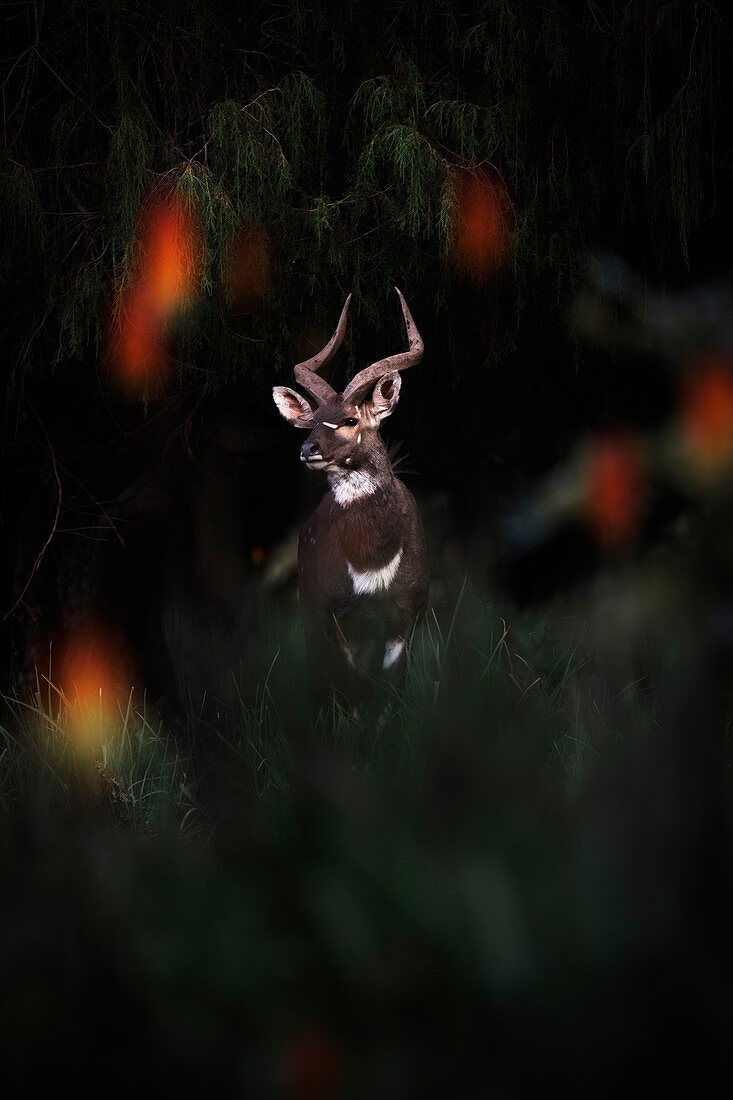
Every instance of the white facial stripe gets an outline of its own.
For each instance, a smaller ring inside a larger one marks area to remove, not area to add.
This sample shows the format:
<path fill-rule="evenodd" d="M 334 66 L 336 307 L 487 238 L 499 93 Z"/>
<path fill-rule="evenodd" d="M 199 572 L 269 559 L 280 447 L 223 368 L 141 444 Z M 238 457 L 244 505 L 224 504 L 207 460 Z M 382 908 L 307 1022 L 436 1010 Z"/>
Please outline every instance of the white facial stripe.
<path fill-rule="evenodd" d="M 395 577 L 404 551 L 400 549 L 391 561 L 381 569 L 363 572 L 359 572 L 347 561 L 347 567 L 353 583 L 354 593 L 358 595 L 369 594 L 388 589 Z"/>
<path fill-rule="evenodd" d="M 339 425 L 327 422 L 323 422 L 323 426 L 333 429 L 336 429 Z"/>
<path fill-rule="evenodd" d="M 343 507 L 363 497 L 371 495 L 377 491 L 379 485 L 372 475 L 364 471 L 354 470 L 346 473 L 329 473 L 329 483 L 337 503 Z"/>
<path fill-rule="evenodd" d="M 385 652 L 383 664 L 383 670 L 386 670 L 397 662 L 405 646 L 404 639 L 398 638 L 386 643 L 385 648 Z"/>

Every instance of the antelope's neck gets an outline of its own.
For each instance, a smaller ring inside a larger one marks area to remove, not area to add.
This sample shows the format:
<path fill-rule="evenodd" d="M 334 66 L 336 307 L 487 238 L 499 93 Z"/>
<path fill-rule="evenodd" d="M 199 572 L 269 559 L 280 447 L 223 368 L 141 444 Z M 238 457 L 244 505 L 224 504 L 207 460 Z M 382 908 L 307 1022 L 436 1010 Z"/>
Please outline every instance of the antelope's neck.
<path fill-rule="evenodd" d="M 335 503 L 332 513 L 332 521 L 337 527 L 340 546 L 351 569 L 360 572 L 381 570 L 390 564 L 402 550 L 403 526 L 396 489 L 397 483 L 388 457 L 384 452 L 382 462 L 372 462 L 356 470 L 328 476 Z"/>
<path fill-rule="evenodd" d="M 371 497 L 381 494 L 389 495 L 395 481 L 393 469 L 381 439 L 377 436 L 367 454 L 366 460 L 356 469 L 343 468 L 337 472 L 333 472 L 328 475 L 329 484 L 337 504 L 342 508 L 363 504 Z"/>

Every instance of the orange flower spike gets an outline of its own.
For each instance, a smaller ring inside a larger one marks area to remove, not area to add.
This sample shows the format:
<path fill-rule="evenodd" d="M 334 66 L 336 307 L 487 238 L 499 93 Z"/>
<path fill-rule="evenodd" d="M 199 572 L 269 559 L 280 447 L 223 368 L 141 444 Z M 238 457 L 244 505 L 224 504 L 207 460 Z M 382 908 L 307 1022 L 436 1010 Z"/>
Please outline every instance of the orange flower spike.
<path fill-rule="evenodd" d="M 456 205 L 451 232 L 450 254 L 455 267 L 473 280 L 479 282 L 496 274 L 508 259 L 511 248 L 510 218 L 511 206 L 505 184 L 498 173 L 491 173 L 484 169 L 460 169 L 453 169 Z"/>
<path fill-rule="evenodd" d="M 190 304 L 195 299 L 200 273 L 201 236 L 197 221 L 187 205 L 175 197 L 168 197 L 152 204 L 146 214 L 141 246 L 141 265 L 140 280 L 149 295 L 150 306 L 163 322 L 175 311 Z"/>
<path fill-rule="evenodd" d="M 609 552 L 630 543 L 637 534 L 642 517 L 645 475 L 645 462 L 641 443 L 636 437 L 623 433 L 598 436 L 592 443 L 588 459 L 584 497 L 587 524 L 601 547 Z"/>
<path fill-rule="evenodd" d="M 107 361 L 113 377 L 130 394 L 139 395 L 146 393 L 154 396 L 164 388 L 170 374 L 171 364 L 167 351 L 165 335 L 166 326 L 178 311 L 193 304 L 198 292 L 202 247 L 202 238 L 199 223 L 187 205 L 173 195 L 150 201 L 138 221 L 137 235 L 139 243 L 138 261 L 130 283 L 119 296 L 107 343 Z"/>
<path fill-rule="evenodd" d="M 167 355 L 160 322 L 145 287 L 133 285 L 128 289 L 121 302 L 111 341 L 110 359 L 114 374 L 123 387 L 130 392 L 156 391 L 160 387 L 167 372 Z"/>
<path fill-rule="evenodd" d="M 306 1024 L 291 1035 L 283 1051 L 279 1074 L 282 1093 L 290 1100 L 333 1100 L 341 1093 L 346 1063 L 346 1053 L 342 1044 L 334 1035 L 315 1024 Z"/>
<path fill-rule="evenodd" d="M 683 390 L 680 414 L 681 432 L 686 451 L 693 462 L 703 473 L 715 473 L 730 466 L 733 462 L 733 360 L 723 356 L 714 356 L 700 363 L 690 375 Z"/>
<path fill-rule="evenodd" d="M 75 747 L 82 752 L 91 751 L 103 739 L 111 724 L 117 719 L 120 707 L 126 700 L 132 686 L 132 673 L 128 653 L 119 638 L 95 623 L 89 623 L 74 636 L 66 639 L 59 656 L 58 683 L 69 719 L 69 726 Z"/>

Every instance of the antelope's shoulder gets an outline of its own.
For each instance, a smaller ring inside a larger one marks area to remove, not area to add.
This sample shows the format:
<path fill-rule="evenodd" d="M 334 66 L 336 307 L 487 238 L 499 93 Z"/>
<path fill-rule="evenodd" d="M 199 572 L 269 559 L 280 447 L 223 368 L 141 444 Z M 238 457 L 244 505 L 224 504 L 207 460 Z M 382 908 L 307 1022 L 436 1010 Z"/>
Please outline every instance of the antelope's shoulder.
<path fill-rule="evenodd" d="M 301 527 L 299 535 L 298 551 L 300 559 L 304 556 L 320 557 L 329 556 L 338 546 L 338 534 L 334 519 L 336 507 L 332 493 L 328 491 L 321 500 L 315 510 Z"/>
<path fill-rule="evenodd" d="M 398 504 L 402 511 L 411 513 L 419 511 L 414 496 L 405 483 L 398 478 L 394 479 L 394 496 Z"/>

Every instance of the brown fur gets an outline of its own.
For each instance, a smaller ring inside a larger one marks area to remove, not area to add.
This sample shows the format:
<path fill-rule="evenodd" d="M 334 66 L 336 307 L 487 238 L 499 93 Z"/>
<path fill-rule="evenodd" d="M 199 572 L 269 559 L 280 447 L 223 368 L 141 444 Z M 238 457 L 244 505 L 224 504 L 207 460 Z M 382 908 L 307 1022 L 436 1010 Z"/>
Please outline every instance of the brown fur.
<path fill-rule="evenodd" d="M 391 414 L 398 400 L 401 384 L 399 370 L 415 364 L 422 354 L 422 342 L 400 294 L 411 351 L 383 360 L 359 373 L 341 396 L 311 372 L 327 360 L 318 356 L 295 369 L 298 382 L 310 393 L 310 402 L 289 387 L 275 387 L 272 393 L 282 415 L 292 424 L 310 431 L 301 449 L 301 460 L 329 475 L 330 488 L 300 533 L 298 558 L 301 600 L 310 653 L 323 652 L 333 684 L 354 701 L 364 696 L 372 673 L 381 673 L 387 646 L 399 640 L 406 642 L 427 605 L 429 578 L 427 547 L 417 506 L 409 490 L 398 480 L 378 430 L 381 421 Z M 394 560 L 402 552 L 388 587 L 356 591 Z M 383 674 L 392 684 L 403 680 L 406 665 L 405 648 Z M 325 350 L 330 357 L 343 334 L 348 299 L 335 335 Z M 356 581 L 351 571 L 368 576 Z"/>

